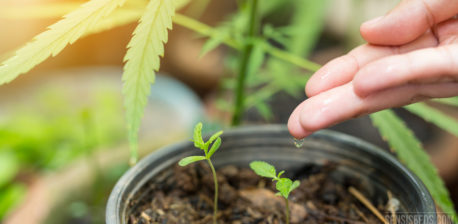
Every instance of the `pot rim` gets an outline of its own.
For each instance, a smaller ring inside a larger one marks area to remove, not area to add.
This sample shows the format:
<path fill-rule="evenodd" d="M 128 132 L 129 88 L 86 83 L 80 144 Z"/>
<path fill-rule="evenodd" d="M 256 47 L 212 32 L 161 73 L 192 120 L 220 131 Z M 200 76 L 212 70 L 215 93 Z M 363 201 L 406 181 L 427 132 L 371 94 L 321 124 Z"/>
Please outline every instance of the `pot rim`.
<path fill-rule="evenodd" d="M 321 130 L 310 135 L 319 138 L 326 138 L 333 141 L 340 142 L 347 145 L 361 149 L 372 156 L 383 159 L 401 172 L 409 179 L 413 180 L 411 182 L 416 191 L 422 193 L 419 196 L 425 203 L 422 207 L 425 213 L 432 214 L 436 217 L 436 209 L 434 205 L 434 202 L 428 190 L 421 180 L 411 171 L 392 155 L 386 151 L 361 139 L 342 133 L 330 130 Z M 149 154 L 139 161 L 135 166 L 130 168 L 118 181 L 112 191 L 109 197 L 106 209 L 106 223 L 111 224 L 118 224 L 118 213 L 126 198 L 123 193 L 130 187 L 129 183 L 133 182 L 136 176 L 148 167 L 148 164 L 157 159 L 172 155 L 176 152 L 181 151 L 183 147 L 190 144 L 190 140 L 185 140 L 180 142 L 163 147 Z M 258 134 L 277 132 L 279 133 L 287 131 L 287 126 L 278 124 L 270 124 L 266 125 L 260 125 L 244 126 L 225 131 L 224 136 L 251 134 L 255 132 Z"/>

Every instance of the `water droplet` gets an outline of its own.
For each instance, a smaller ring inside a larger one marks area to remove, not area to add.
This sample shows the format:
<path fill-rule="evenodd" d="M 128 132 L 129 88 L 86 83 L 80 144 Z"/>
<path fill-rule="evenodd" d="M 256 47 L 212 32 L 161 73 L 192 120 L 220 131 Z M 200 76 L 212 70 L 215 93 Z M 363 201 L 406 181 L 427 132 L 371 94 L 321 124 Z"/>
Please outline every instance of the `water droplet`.
<path fill-rule="evenodd" d="M 304 143 L 304 139 L 306 138 L 300 139 L 298 139 L 294 138 L 294 144 L 296 147 L 297 148 L 303 147 L 302 146 Z"/>

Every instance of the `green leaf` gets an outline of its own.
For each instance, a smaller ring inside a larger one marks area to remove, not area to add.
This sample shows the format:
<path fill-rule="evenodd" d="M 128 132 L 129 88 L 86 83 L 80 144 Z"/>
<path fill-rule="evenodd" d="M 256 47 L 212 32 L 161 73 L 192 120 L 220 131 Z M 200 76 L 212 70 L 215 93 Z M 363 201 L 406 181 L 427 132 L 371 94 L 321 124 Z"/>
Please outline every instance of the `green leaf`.
<path fill-rule="evenodd" d="M 443 98 L 437 99 L 433 99 L 433 101 L 448 105 L 458 107 L 458 95 L 457 97 Z"/>
<path fill-rule="evenodd" d="M 129 9 L 127 3 L 125 7 L 123 7 L 119 8 L 113 11 L 110 15 L 103 19 L 99 22 L 90 30 L 86 33 L 83 35 L 85 36 L 94 34 L 102 32 L 116 28 L 125 25 L 133 23 L 139 20 L 144 12 L 144 8 L 140 9 Z"/>
<path fill-rule="evenodd" d="M 204 160 L 207 158 L 203 156 L 190 156 L 185 158 L 184 158 L 180 160 L 178 164 L 181 166 L 187 166 L 188 164 L 203 160 Z"/>
<path fill-rule="evenodd" d="M 205 43 L 202 47 L 200 54 L 200 57 L 202 57 L 208 53 L 209 52 L 213 50 L 221 44 L 222 44 L 223 41 L 229 37 L 229 30 L 221 29 L 215 29 L 216 33 L 215 31 L 216 34 L 210 37 Z"/>
<path fill-rule="evenodd" d="M 247 70 L 247 76 L 249 77 L 254 76 L 258 72 L 262 65 L 264 61 L 265 57 L 264 43 L 263 40 L 255 40 L 254 44 L 253 45 L 253 49 L 249 59 L 249 62 Z"/>
<path fill-rule="evenodd" d="M 276 172 L 275 167 L 265 162 L 261 161 L 254 161 L 250 163 L 250 168 L 257 174 L 263 177 L 265 177 L 275 179 L 276 177 Z"/>
<path fill-rule="evenodd" d="M 396 116 L 392 110 L 384 110 L 370 115 L 371 118 L 374 124 L 378 129 L 383 138 L 388 141 L 388 143 L 392 149 L 396 152 L 400 160 L 421 179 L 431 194 L 435 201 L 444 212 L 450 214 L 456 220 L 456 214 L 448 192 L 436 169 L 429 159 L 429 157 L 422 148 L 421 144 L 400 118 Z"/>
<path fill-rule="evenodd" d="M 137 159 L 138 139 L 138 131 L 150 91 L 151 84 L 155 81 L 155 71 L 159 70 L 160 62 L 160 58 L 164 53 L 164 44 L 168 39 L 168 31 L 172 26 L 172 18 L 174 14 L 174 5 L 173 1 L 165 0 L 150 0 L 145 12 L 133 33 L 133 36 L 128 45 L 128 50 L 124 58 L 125 64 L 123 78 L 124 83 L 123 88 L 123 92 L 125 96 L 126 117 L 128 129 L 128 137 L 131 150 L 131 163 L 135 163 Z"/>
<path fill-rule="evenodd" d="M 203 124 L 200 122 L 195 126 L 193 134 L 193 139 L 194 145 L 195 147 L 200 149 L 205 150 L 205 144 L 202 138 L 202 130 Z M 207 147 L 208 149 L 208 146 Z"/>
<path fill-rule="evenodd" d="M 207 146 L 207 147 L 214 141 L 218 138 L 219 138 L 219 136 L 223 134 L 223 131 L 220 131 L 216 133 L 211 136 L 209 140 L 205 143 Z"/>
<path fill-rule="evenodd" d="M 23 199 L 26 194 L 27 189 L 26 188 L 23 184 L 14 184 L 9 186 L 5 189 L 2 189 L 2 191 L 0 191 L 0 220 L 4 220 L 5 216 L 7 216 L 9 212 L 13 210 Z"/>
<path fill-rule="evenodd" d="M 83 35 L 94 27 L 99 21 L 107 16 L 116 8 L 124 4 L 125 0 L 92 0 L 82 5 L 79 9 L 78 9 L 68 14 L 61 20 L 49 27 L 48 30 L 36 36 L 34 40 L 18 50 L 14 56 L 4 61 L 2 65 L 0 65 L 0 85 L 11 81 L 21 74 L 25 73 L 51 56 L 54 56 L 61 52 L 64 47 L 73 43 Z"/>
<path fill-rule="evenodd" d="M 280 171 L 277 176 L 277 178 L 281 178 L 281 177 L 284 173 L 286 171 Z"/>
<path fill-rule="evenodd" d="M 295 2 L 295 11 L 292 17 L 292 23 L 291 27 L 293 31 L 291 35 L 291 41 L 287 45 L 287 49 L 289 49 L 293 54 L 305 57 L 310 53 L 318 39 L 320 34 L 323 27 L 325 12 L 324 14 L 325 7 L 328 1 L 324 0 L 319 1 L 313 0 L 300 0 Z"/>
<path fill-rule="evenodd" d="M 16 157 L 11 153 L 7 152 L 1 152 L 0 155 L 0 171 L 1 169 L 0 176 L 0 188 L 11 182 L 16 175 L 19 170 L 19 164 Z"/>
<path fill-rule="evenodd" d="M 436 109 L 431 107 L 424 103 L 415 103 L 417 104 L 412 104 L 404 107 L 406 108 L 406 109 L 415 114 L 421 117 L 425 120 L 430 122 L 447 131 L 458 137 L 458 120 L 457 120 L 452 117 L 447 115 Z"/>
<path fill-rule="evenodd" d="M 176 10 L 178 10 L 186 6 L 190 1 L 191 0 L 174 0 Z"/>
<path fill-rule="evenodd" d="M 295 181 L 294 181 L 290 189 L 290 193 L 291 192 L 295 189 L 300 186 L 300 182 L 301 181 L 297 180 Z"/>
<path fill-rule="evenodd" d="M 212 158 L 211 157 L 219 148 L 221 144 L 221 139 L 219 136 L 217 139 L 210 149 L 207 156 L 208 158 Z"/>
<path fill-rule="evenodd" d="M 288 199 L 289 195 L 291 191 L 291 188 L 293 184 L 292 180 L 291 180 L 288 178 L 282 178 L 278 180 L 276 184 L 276 188 L 284 198 Z"/>
<path fill-rule="evenodd" d="M 255 107 L 258 111 L 261 116 L 267 121 L 271 120 L 273 118 L 273 114 L 270 108 L 265 102 L 259 101 L 258 102 L 255 106 Z"/>

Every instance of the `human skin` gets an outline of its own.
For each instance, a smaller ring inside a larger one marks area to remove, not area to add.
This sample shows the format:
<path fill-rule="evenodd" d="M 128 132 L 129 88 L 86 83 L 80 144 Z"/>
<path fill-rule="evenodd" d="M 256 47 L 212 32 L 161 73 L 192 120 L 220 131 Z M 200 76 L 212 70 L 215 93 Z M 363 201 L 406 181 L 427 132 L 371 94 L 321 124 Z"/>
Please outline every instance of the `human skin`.
<path fill-rule="evenodd" d="M 384 16 L 368 21 L 361 25 L 360 30 L 362 36 L 368 43 L 354 49 L 347 54 L 332 60 L 326 64 L 313 75 L 307 84 L 305 90 L 309 98 L 297 106 L 290 116 L 288 123 L 288 129 L 295 138 L 301 139 L 316 131 L 349 119 L 374 112 L 389 108 L 402 106 L 430 98 L 450 97 L 458 95 L 458 16 L 458 0 L 404 0 L 399 5 Z"/>

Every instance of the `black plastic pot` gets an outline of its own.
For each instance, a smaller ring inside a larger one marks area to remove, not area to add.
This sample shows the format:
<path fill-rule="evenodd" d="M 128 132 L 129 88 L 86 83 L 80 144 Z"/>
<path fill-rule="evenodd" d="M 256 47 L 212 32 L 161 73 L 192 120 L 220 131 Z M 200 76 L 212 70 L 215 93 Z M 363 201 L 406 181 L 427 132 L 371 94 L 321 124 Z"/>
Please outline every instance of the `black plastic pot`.
<path fill-rule="evenodd" d="M 271 163 L 280 169 L 287 170 L 287 173 L 299 172 L 308 164 L 322 164 L 329 161 L 337 163 L 338 167 L 336 178 L 346 177 L 357 178 L 364 187 L 361 191 L 372 200 L 386 199 L 387 189 L 400 201 L 400 212 L 428 214 L 436 224 L 436 216 L 435 205 L 429 193 L 423 183 L 390 154 L 372 145 L 353 137 L 339 133 L 326 130 L 314 134 L 306 139 L 300 148 L 296 148 L 290 135 L 285 126 L 270 125 L 266 126 L 245 127 L 226 131 L 222 137 L 222 146 L 213 157 L 213 161 L 216 167 L 220 167 L 231 164 L 246 167 L 252 160 L 263 160 Z M 136 205 L 130 205 L 131 199 L 135 197 L 149 197 L 145 195 L 138 195 L 139 190 L 150 180 L 163 171 L 170 170 L 181 158 L 200 153 L 193 146 L 192 142 L 188 141 L 169 146 L 149 155 L 128 171 L 118 182 L 111 193 L 106 210 L 106 224 L 116 224 L 127 223 L 127 218 Z"/>

